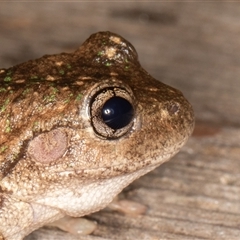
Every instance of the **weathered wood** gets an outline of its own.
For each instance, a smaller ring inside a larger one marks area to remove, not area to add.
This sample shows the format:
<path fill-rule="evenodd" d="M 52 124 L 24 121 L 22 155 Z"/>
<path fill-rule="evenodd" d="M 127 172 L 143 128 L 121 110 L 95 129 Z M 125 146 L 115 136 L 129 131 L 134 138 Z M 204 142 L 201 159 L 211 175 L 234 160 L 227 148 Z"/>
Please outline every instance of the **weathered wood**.
<path fill-rule="evenodd" d="M 164 2 L 158 3 L 125 2 L 119 3 L 100 2 L 88 3 L 16 3 L 1 3 L 0 12 L 0 34 L 1 38 L 0 59 L 0 66 L 5 67 L 46 54 L 57 53 L 63 51 L 71 51 L 78 47 L 91 33 L 103 30 L 110 30 L 122 35 L 136 47 L 142 64 L 157 79 L 181 89 L 194 107 L 197 121 L 195 134 L 181 152 L 170 161 L 133 183 L 124 193 L 125 198 L 137 201 L 148 206 L 148 210 L 145 215 L 137 217 L 126 216 L 106 209 L 87 217 L 98 222 L 98 229 L 91 235 L 79 239 L 196 239 L 239 239 L 240 233 L 240 123 L 240 66 L 240 31 L 240 5 L 236 3 L 218 2 L 204 2 L 192 3 L 182 2 L 168 3 Z M 78 239 L 70 235 L 50 228 L 43 228 L 29 235 L 26 239 Z"/>

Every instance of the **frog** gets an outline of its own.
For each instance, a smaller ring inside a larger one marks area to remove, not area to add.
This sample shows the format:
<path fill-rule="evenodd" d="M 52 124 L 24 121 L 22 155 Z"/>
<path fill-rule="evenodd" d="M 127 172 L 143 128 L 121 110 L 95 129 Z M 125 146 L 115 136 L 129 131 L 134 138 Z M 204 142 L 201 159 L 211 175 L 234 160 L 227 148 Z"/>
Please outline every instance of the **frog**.
<path fill-rule="evenodd" d="M 156 168 L 176 154 L 187 141 L 194 128 L 194 112 L 192 106 L 180 91 L 152 77 L 140 64 L 137 52 L 132 44 L 119 35 L 108 31 L 93 33 L 78 49 L 71 53 L 63 53 L 51 55 L 45 55 L 38 59 L 28 61 L 6 69 L 0 69 L 0 124 L 1 128 L 0 151 L 0 239 L 9 240 L 20 240 L 36 229 L 66 216 L 79 217 L 98 211 L 106 206 L 127 186 L 135 180 Z"/>

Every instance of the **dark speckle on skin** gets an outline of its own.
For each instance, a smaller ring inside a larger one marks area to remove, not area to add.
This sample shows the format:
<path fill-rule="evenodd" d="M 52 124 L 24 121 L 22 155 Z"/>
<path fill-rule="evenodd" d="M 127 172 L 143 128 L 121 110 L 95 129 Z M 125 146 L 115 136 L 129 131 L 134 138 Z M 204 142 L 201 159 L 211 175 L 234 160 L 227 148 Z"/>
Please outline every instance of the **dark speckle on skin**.
<path fill-rule="evenodd" d="M 167 107 L 167 109 L 170 115 L 172 115 L 178 112 L 179 108 L 179 105 L 175 103 L 169 103 Z"/>

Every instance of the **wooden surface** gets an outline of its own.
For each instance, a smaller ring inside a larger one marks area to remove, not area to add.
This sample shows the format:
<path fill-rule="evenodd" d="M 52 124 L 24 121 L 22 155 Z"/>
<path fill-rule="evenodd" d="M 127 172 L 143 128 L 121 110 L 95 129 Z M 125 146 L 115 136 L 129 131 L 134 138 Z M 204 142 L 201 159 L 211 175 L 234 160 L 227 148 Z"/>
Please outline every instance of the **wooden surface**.
<path fill-rule="evenodd" d="M 79 238 L 81 239 L 239 239 L 240 233 L 240 96 L 240 4 L 223 2 L 219 3 L 213 2 L 175 2 L 170 3 L 162 2 L 157 3 L 123 2 L 111 3 L 107 2 L 83 3 L 64 2 L 56 3 L 6 3 L 2 2 L 0 9 L 0 67 L 6 67 L 47 54 L 75 50 L 91 33 L 103 30 L 110 30 L 123 36 L 133 44 L 139 53 L 140 61 L 146 70 L 157 79 L 180 89 L 194 106 L 196 117 L 196 128 L 193 136 L 179 154 L 175 156 L 172 160 L 131 184 L 124 192 L 124 197 L 144 204 L 149 207 L 147 213 L 141 216 L 133 217 L 105 210 L 93 214 L 87 217 L 98 222 L 98 228 L 91 236 Z M 29 235 L 26 239 L 78 239 L 65 233 L 47 228 L 43 228 Z"/>

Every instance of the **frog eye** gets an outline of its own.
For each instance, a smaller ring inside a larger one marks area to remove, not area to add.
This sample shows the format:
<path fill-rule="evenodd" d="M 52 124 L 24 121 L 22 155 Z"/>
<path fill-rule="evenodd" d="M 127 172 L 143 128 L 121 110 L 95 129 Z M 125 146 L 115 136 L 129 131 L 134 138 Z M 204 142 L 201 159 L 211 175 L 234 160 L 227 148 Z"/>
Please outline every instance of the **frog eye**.
<path fill-rule="evenodd" d="M 90 108 L 91 121 L 93 128 L 96 133 L 102 137 L 109 139 L 113 139 L 118 138 L 122 136 L 128 132 L 132 128 L 134 117 L 134 108 L 130 94 L 126 90 L 119 88 L 107 88 L 99 92 L 93 97 Z"/>
<path fill-rule="evenodd" d="M 102 118 L 105 124 L 111 128 L 116 130 L 119 129 L 123 128 L 128 125 L 131 121 L 133 117 L 134 113 L 133 107 L 129 101 L 121 97 L 116 96 L 111 98 L 103 105 L 102 112 Z"/>

